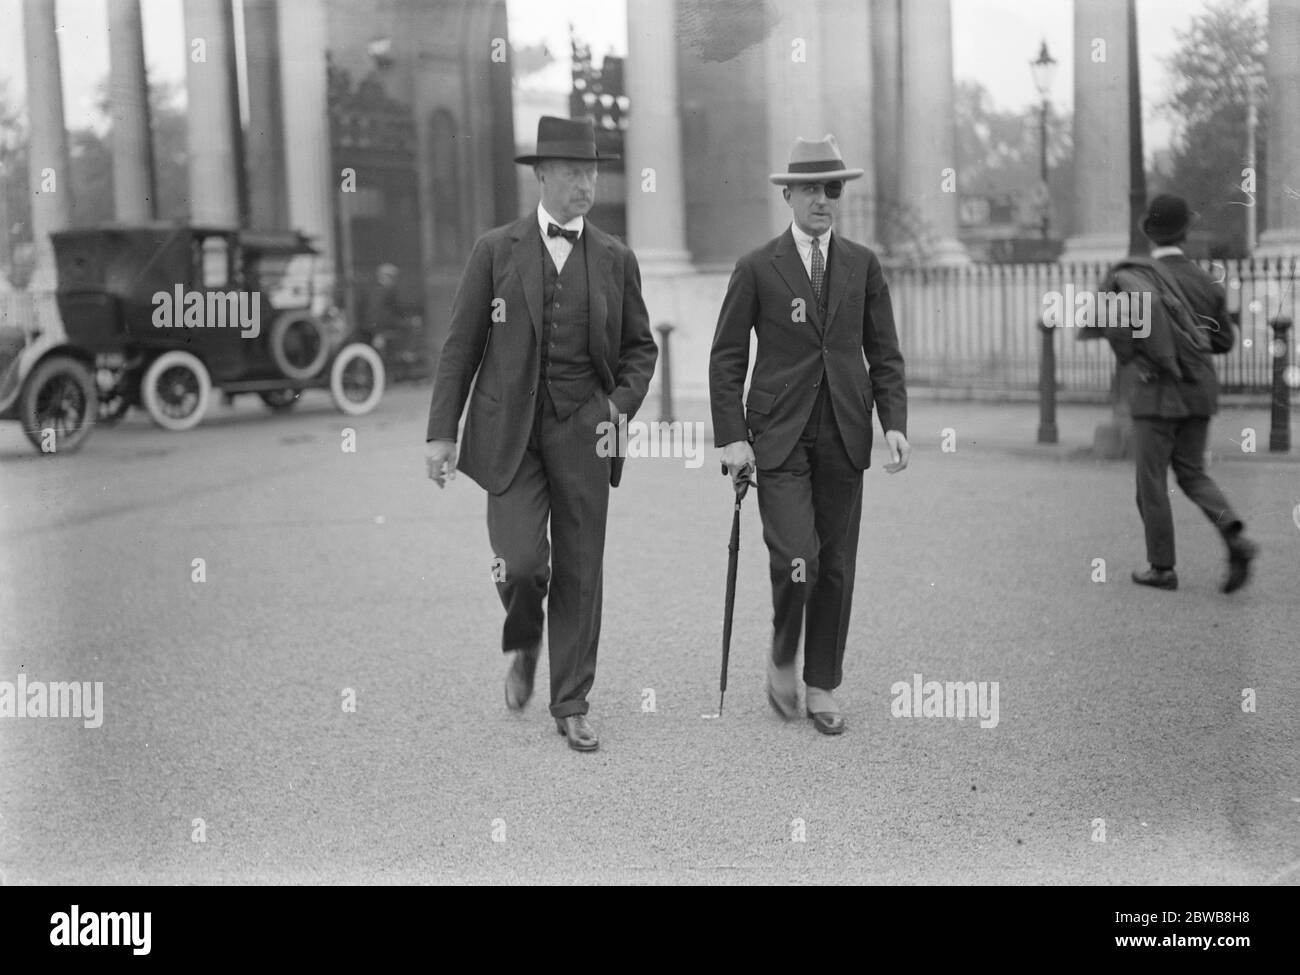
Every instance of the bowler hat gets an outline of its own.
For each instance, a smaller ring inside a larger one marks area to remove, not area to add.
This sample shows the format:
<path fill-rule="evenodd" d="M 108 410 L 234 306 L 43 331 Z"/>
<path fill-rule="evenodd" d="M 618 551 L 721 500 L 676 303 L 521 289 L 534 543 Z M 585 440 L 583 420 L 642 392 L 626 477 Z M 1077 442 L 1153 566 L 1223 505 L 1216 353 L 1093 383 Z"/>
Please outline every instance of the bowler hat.
<path fill-rule="evenodd" d="M 780 185 L 796 183 L 855 179 L 864 175 L 864 170 L 859 168 L 851 169 L 844 166 L 838 145 L 833 135 L 828 134 L 819 140 L 808 140 L 797 137 L 791 153 L 789 165 L 786 172 L 770 174 L 770 181 Z"/>
<path fill-rule="evenodd" d="M 1185 199 L 1171 194 L 1159 194 L 1151 200 L 1146 214 L 1142 222 L 1142 230 L 1151 241 L 1159 246 L 1175 243 L 1184 237 L 1193 217 Z"/>
<path fill-rule="evenodd" d="M 598 154 L 595 142 L 595 131 L 593 122 L 589 119 L 566 119 L 543 115 L 538 122 L 537 146 L 536 153 L 516 156 L 515 163 L 533 165 L 545 159 L 557 159 L 587 161 L 603 161 L 619 159 L 618 154 Z"/>

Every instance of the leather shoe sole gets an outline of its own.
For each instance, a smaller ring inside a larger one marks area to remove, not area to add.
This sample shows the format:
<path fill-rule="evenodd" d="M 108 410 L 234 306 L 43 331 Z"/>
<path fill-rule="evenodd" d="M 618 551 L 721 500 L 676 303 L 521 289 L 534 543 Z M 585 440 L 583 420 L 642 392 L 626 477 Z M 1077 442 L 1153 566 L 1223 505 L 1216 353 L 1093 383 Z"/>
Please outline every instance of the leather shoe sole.
<path fill-rule="evenodd" d="M 1257 554 L 1258 548 L 1250 541 L 1241 541 L 1232 547 L 1229 559 L 1229 567 L 1228 574 L 1221 588 L 1222 593 L 1229 594 L 1235 592 L 1244 586 L 1249 579 L 1251 562 Z"/>
<path fill-rule="evenodd" d="M 1139 585 L 1169 591 L 1178 590 L 1178 579 L 1176 573 L 1172 570 L 1162 573 L 1151 570 L 1135 571 L 1131 574 L 1132 581 Z"/>
<path fill-rule="evenodd" d="M 827 712 L 817 712 L 807 711 L 806 716 L 811 718 L 817 731 L 826 735 L 839 735 L 845 731 L 846 724 L 842 714 Z"/>
<path fill-rule="evenodd" d="M 522 711 L 528 703 L 533 693 L 535 673 L 541 646 L 528 650 L 517 650 L 507 672 L 504 691 L 507 707 L 512 711 Z"/>
<path fill-rule="evenodd" d="M 569 727 L 575 723 L 563 718 L 555 718 L 557 733 L 566 737 L 569 747 L 574 750 L 584 752 L 596 751 L 600 743 L 588 726 L 586 735 L 579 734 L 576 729 L 571 731 Z"/>

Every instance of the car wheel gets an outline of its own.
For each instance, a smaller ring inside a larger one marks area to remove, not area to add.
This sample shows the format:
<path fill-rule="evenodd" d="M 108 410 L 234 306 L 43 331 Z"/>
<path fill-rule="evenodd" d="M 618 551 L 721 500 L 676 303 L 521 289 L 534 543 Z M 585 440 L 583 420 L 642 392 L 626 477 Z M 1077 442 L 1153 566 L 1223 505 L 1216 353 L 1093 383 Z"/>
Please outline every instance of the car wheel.
<path fill-rule="evenodd" d="M 297 403 L 301 394 L 300 390 L 286 388 L 263 391 L 259 393 L 260 398 L 273 413 L 285 413 L 291 411 Z"/>
<path fill-rule="evenodd" d="M 380 357 L 371 346 L 360 343 L 354 343 L 344 347 L 335 359 L 331 370 L 330 389 L 334 403 L 341 412 L 351 415 L 360 415 L 370 412 L 382 397 L 385 383 L 385 369 Z"/>
<path fill-rule="evenodd" d="M 21 397 L 21 419 L 25 435 L 36 449 L 44 453 L 71 453 L 79 447 L 94 427 L 98 411 L 97 391 L 92 371 L 81 362 L 68 356 L 53 356 L 41 362 L 25 381 Z"/>
<path fill-rule="evenodd" d="M 183 431 L 193 428 L 202 420 L 210 399 L 211 383 L 208 370 L 198 358 L 189 352 L 174 350 L 165 353 L 153 361 L 145 372 L 141 387 L 141 400 L 150 417 L 159 426 L 170 431 Z"/>
<path fill-rule="evenodd" d="M 327 363 L 331 349 L 330 343 L 323 324 L 313 316 L 301 311 L 291 311 L 278 316 L 272 325 L 268 338 L 270 354 L 278 370 L 287 378 L 295 380 L 307 380 L 316 376 Z"/>

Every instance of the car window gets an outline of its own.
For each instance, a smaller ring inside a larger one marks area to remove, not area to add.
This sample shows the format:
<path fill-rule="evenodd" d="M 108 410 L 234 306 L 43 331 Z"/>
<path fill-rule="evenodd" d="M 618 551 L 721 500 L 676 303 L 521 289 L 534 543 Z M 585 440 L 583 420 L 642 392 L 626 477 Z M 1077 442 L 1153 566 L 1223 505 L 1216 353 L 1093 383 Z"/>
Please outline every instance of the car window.
<path fill-rule="evenodd" d="M 297 308 L 306 307 L 310 304 L 312 275 L 315 267 L 313 254 L 261 254 L 256 257 L 254 264 L 257 286 L 273 308 Z"/>
<path fill-rule="evenodd" d="M 224 289 L 229 287 L 231 282 L 231 263 L 228 243 L 225 238 L 218 236 L 210 236 L 203 239 L 201 247 L 201 259 L 200 278 L 203 289 Z"/>

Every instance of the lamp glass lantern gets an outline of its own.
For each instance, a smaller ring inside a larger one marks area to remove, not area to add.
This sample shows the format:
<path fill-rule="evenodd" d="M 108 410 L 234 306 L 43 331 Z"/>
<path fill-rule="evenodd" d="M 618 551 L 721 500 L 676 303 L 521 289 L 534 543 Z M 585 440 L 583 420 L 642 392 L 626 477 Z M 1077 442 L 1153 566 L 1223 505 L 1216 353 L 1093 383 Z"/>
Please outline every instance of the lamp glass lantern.
<path fill-rule="evenodd" d="M 1030 66 L 1035 86 L 1042 100 L 1046 101 L 1049 97 L 1059 63 L 1048 52 L 1047 44 L 1043 40 L 1038 58 L 1030 62 Z"/>

